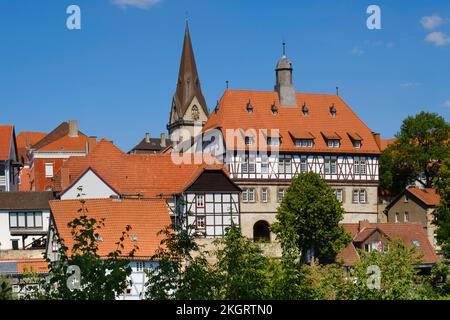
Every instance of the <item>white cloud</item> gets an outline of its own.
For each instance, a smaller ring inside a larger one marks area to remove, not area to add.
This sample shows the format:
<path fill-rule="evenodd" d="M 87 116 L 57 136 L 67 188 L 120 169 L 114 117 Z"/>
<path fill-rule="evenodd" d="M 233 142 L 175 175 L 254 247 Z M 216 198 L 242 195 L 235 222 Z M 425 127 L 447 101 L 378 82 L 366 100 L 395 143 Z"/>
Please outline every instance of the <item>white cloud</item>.
<path fill-rule="evenodd" d="M 409 88 L 422 86 L 422 83 L 420 82 L 408 82 L 400 84 L 401 87 L 404 88 Z"/>
<path fill-rule="evenodd" d="M 358 46 L 356 46 L 349 52 L 353 55 L 358 55 L 358 56 L 363 54 L 365 52 Z"/>
<path fill-rule="evenodd" d="M 435 14 L 431 16 L 426 16 L 422 17 L 420 21 L 422 25 L 425 29 L 431 30 L 444 23 L 445 23 L 445 20 L 443 18 L 436 14 Z"/>
<path fill-rule="evenodd" d="M 446 33 L 440 32 L 433 32 L 431 33 L 430 33 L 426 36 L 425 41 L 432 43 L 437 46 L 442 46 L 449 45 L 450 43 L 450 37 L 445 34 Z"/>
<path fill-rule="evenodd" d="M 450 100 L 448 100 L 444 102 L 443 105 L 445 107 L 450 108 Z"/>
<path fill-rule="evenodd" d="M 136 7 L 142 9 L 148 9 L 153 6 L 162 1 L 160 0 L 112 0 L 114 4 L 115 4 L 124 8 L 128 7 L 126 6 L 131 6 Z"/>

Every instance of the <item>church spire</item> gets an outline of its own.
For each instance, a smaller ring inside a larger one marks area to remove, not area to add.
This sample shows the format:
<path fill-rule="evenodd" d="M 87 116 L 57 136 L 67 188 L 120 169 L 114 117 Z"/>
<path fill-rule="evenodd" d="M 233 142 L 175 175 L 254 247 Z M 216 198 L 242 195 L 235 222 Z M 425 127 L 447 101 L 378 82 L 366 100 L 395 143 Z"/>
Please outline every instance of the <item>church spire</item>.
<path fill-rule="evenodd" d="M 200 81 L 196 65 L 194 53 L 189 31 L 188 21 L 186 20 L 185 34 L 179 71 L 176 91 L 173 100 L 174 107 L 171 112 L 176 112 L 175 118 L 183 118 L 194 98 L 196 97 L 200 106 L 206 115 L 208 115 L 208 110 L 201 89 Z"/>

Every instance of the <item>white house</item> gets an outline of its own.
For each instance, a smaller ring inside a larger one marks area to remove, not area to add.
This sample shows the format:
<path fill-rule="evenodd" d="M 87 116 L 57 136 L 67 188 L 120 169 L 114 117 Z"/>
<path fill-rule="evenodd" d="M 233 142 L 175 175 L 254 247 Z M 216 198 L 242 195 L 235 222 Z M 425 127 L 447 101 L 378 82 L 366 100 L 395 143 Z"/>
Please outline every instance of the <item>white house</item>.
<path fill-rule="evenodd" d="M 41 249 L 45 247 L 45 243 L 48 230 L 50 213 L 49 200 L 55 199 L 52 192 L 0 192 L 0 255 L 3 250 Z"/>

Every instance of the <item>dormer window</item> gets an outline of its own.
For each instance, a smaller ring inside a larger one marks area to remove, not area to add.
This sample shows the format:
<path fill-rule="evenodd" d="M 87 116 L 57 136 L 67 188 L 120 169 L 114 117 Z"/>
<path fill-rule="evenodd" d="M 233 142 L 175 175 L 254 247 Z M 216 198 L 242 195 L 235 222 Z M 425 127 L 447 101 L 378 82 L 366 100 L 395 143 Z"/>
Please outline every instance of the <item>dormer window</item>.
<path fill-rule="evenodd" d="M 279 114 L 278 113 L 278 108 L 275 103 L 271 106 L 271 109 L 273 115 Z"/>
<path fill-rule="evenodd" d="M 355 140 L 354 142 L 353 140 L 353 145 L 354 147 L 359 149 L 360 147 L 361 149 L 361 141 L 359 140 Z"/>
<path fill-rule="evenodd" d="M 336 139 L 329 139 L 327 142 L 329 148 L 339 148 L 340 146 L 340 140 Z"/>
<path fill-rule="evenodd" d="M 302 112 L 304 116 L 308 116 L 309 114 L 309 110 L 306 104 L 307 103 L 305 103 L 302 108 Z"/>
<path fill-rule="evenodd" d="M 246 136 L 245 139 L 245 144 L 248 145 L 253 145 L 253 143 L 254 141 L 252 136 Z"/>
<path fill-rule="evenodd" d="M 250 99 L 249 102 L 247 104 L 246 108 L 248 113 L 253 113 L 253 108 L 254 110 L 253 104 L 252 106 Z"/>
<path fill-rule="evenodd" d="M 331 107 L 330 105 L 330 113 L 332 117 L 336 117 L 337 111 L 336 106 L 335 108 L 334 103 Z"/>
<path fill-rule="evenodd" d="M 348 135 L 349 136 L 354 148 L 361 148 L 363 138 L 357 133 L 355 132 L 353 133 L 347 133 Z"/>
<path fill-rule="evenodd" d="M 295 146 L 299 147 L 308 148 L 312 148 L 313 146 L 313 140 L 311 139 L 296 139 L 295 142 Z"/>

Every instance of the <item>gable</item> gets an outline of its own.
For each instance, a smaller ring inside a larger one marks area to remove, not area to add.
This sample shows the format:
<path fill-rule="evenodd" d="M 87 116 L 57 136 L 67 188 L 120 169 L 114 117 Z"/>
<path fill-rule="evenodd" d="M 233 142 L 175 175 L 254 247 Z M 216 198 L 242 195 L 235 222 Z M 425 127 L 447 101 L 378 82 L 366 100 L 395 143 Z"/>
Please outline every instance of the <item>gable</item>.
<path fill-rule="evenodd" d="M 81 198 L 86 199 L 105 199 L 109 198 L 113 195 L 118 195 L 118 193 L 98 175 L 90 168 L 75 181 L 75 182 L 64 191 L 60 195 L 61 200 L 66 200 L 77 199 L 79 192 L 78 188 L 82 186 L 82 194 Z"/>
<path fill-rule="evenodd" d="M 185 191 L 190 192 L 241 192 L 240 188 L 232 182 L 222 170 L 204 170 L 198 177 Z"/>

